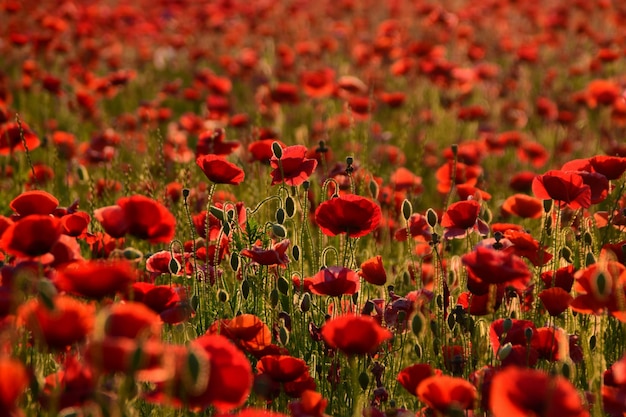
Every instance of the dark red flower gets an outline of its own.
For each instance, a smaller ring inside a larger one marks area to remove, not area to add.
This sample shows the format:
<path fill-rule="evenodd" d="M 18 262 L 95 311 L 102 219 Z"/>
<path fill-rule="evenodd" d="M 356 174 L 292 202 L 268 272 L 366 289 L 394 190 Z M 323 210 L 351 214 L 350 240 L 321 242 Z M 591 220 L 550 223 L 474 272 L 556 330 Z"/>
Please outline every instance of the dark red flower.
<path fill-rule="evenodd" d="M 259 374 L 264 374 L 268 376 L 274 381 L 281 383 L 291 382 L 296 380 L 309 372 L 307 363 L 302 359 L 286 355 L 265 355 L 258 361 L 256 367 Z"/>
<path fill-rule="evenodd" d="M 558 316 L 567 309 L 573 300 L 573 298 L 570 293 L 559 287 L 553 287 L 541 291 L 538 295 L 543 305 L 551 316 Z"/>
<path fill-rule="evenodd" d="M 241 145 L 238 141 L 225 141 L 225 130 L 221 128 L 213 130 L 207 130 L 199 135 L 196 147 L 196 156 L 206 155 L 210 154 L 217 155 L 229 155 Z"/>
<path fill-rule="evenodd" d="M 610 156 L 598 155 L 589 159 L 589 162 L 593 169 L 593 171 L 604 175 L 609 180 L 616 180 L 620 178 L 626 170 L 626 157 Z"/>
<path fill-rule="evenodd" d="M 24 365 L 18 360 L 4 356 L 0 358 L 0 375 L 3 375 L 0 379 L 0 409 L 3 416 L 19 416 L 21 413 L 17 405 L 18 400 L 28 387 L 29 383 L 29 375 Z"/>
<path fill-rule="evenodd" d="M 567 171 L 553 170 L 541 175 L 535 177 L 532 184 L 532 188 L 533 192 L 536 197 L 544 200 L 551 199 L 556 201 L 561 205 L 566 205 L 573 209 L 588 208 L 591 204 L 591 188 L 584 183 L 582 176 L 575 172 Z"/>
<path fill-rule="evenodd" d="M 73 406 L 79 406 L 92 398 L 95 392 L 96 382 L 96 378 L 91 367 L 85 364 L 73 355 L 68 355 L 57 372 L 47 375 L 45 378 L 41 396 L 39 400 L 45 407 L 49 407 L 53 403 L 62 409 Z"/>
<path fill-rule="evenodd" d="M 25 150 L 22 139 L 22 135 L 29 151 L 31 152 L 40 146 L 41 142 L 34 132 L 30 129 L 26 123 L 21 122 L 21 127 L 15 122 L 7 122 L 9 123 L 0 124 L 0 155 L 6 156 L 18 151 L 24 152 Z"/>
<path fill-rule="evenodd" d="M 371 232 L 378 227 L 382 217 L 382 213 L 380 207 L 372 201 L 366 198 L 351 194 L 347 194 L 326 201 L 320 204 L 315 212 L 315 219 L 317 224 L 325 235 L 334 236 L 344 233 L 353 238 L 364 236 Z"/>
<path fill-rule="evenodd" d="M 275 141 L 283 149 L 287 147 L 284 143 L 278 140 L 274 139 L 261 139 L 248 144 L 248 151 L 251 155 L 251 161 L 258 161 L 262 163 L 269 163 L 274 156 L 272 148 Z"/>
<path fill-rule="evenodd" d="M 397 380 L 412 396 L 417 396 L 417 388 L 422 381 L 436 374 L 434 369 L 428 364 L 424 363 L 425 364 L 415 364 L 402 369 L 398 374 Z"/>
<path fill-rule="evenodd" d="M 574 276 L 576 271 L 572 265 L 567 265 L 569 266 L 559 268 L 555 272 L 551 271 L 547 271 L 542 273 L 540 277 L 544 284 L 545 288 L 559 287 L 563 289 L 568 293 L 571 291 L 574 280 Z"/>
<path fill-rule="evenodd" d="M 574 386 L 568 380 L 561 376 L 552 376 L 541 371 L 514 367 L 507 367 L 496 373 L 491 382 L 490 401 L 490 408 L 494 417 L 521 417 L 531 415 L 541 417 L 561 416 L 574 417 L 588 417 L 589 413 L 583 404 L 579 395 Z"/>
<path fill-rule="evenodd" d="M 18 221 L 10 225 L 4 232 L 0 240 L 0 248 L 9 254 L 21 257 L 32 258 L 40 257 L 49 253 L 62 234 L 61 221 L 57 218 L 47 215 L 33 214 Z"/>
<path fill-rule="evenodd" d="M 524 290 L 531 280 L 531 274 L 527 265 L 520 257 L 500 251 L 485 247 L 479 246 L 473 251 L 463 256 L 462 261 L 466 267 L 468 272 L 468 289 L 473 293 L 477 295 L 482 295 L 488 293 L 490 284 L 506 284 L 520 290 Z"/>
<path fill-rule="evenodd" d="M 454 203 L 450 205 L 444 214 L 441 220 L 441 226 L 445 228 L 444 237 L 449 238 L 456 238 L 465 236 L 468 232 L 470 228 L 477 231 L 482 235 L 486 235 L 490 232 L 488 225 L 478 217 L 481 208 L 480 203 L 474 200 L 467 200 Z"/>
<path fill-rule="evenodd" d="M 461 378 L 452 377 L 445 375 L 436 375 L 424 379 L 419 385 L 417 389 L 417 395 L 419 399 L 425 403 L 436 412 L 447 415 L 450 410 L 466 410 L 474 408 L 474 403 L 477 399 L 477 390 L 471 383 Z"/>
<path fill-rule="evenodd" d="M 308 151 L 305 146 L 299 145 L 293 145 L 282 149 L 282 156 L 278 159 L 274 154 L 270 160 L 270 164 L 273 169 L 271 173 L 272 177 L 272 185 L 284 183 L 290 186 L 298 186 L 308 179 L 317 166 L 317 160 L 305 158 Z"/>
<path fill-rule="evenodd" d="M 371 284 L 376 285 L 384 285 L 387 280 L 387 276 L 380 254 L 365 261 L 361 264 L 359 274 L 363 279 Z"/>
<path fill-rule="evenodd" d="M 350 314 L 332 319 L 326 322 L 321 330 L 324 341 L 331 347 L 339 350 L 348 355 L 361 355 L 372 354 L 377 351 L 382 342 L 386 341 L 392 337 L 392 333 L 388 330 L 380 326 L 374 317 L 367 316 L 358 316 Z"/>
<path fill-rule="evenodd" d="M 218 184 L 223 184 L 238 185 L 244 180 L 245 176 L 244 171 L 236 165 L 226 160 L 225 156 L 221 156 L 210 154 L 197 157 L 196 163 L 201 169 L 207 178 L 212 182 Z"/>
<path fill-rule="evenodd" d="M 18 323 L 27 328 L 33 335 L 35 339 L 41 342 L 44 348 L 64 350 L 69 346 L 83 341 L 94 327 L 95 313 L 95 305 L 81 302 L 69 296 L 60 295 L 52 299 L 53 309 L 36 299 L 31 299 L 20 307 L 17 312 Z"/>
<path fill-rule="evenodd" d="M 109 261 L 104 261 L 90 260 L 92 261 L 77 262 L 69 265 L 58 272 L 53 281 L 59 290 L 90 298 L 98 299 L 109 296 L 112 296 L 119 292 L 125 293 L 137 278 L 137 271 L 133 268 L 129 262 L 123 260 Z"/>
<path fill-rule="evenodd" d="M 63 234 L 73 237 L 79 237 L 84 236 L 91 221 L 91 217 L 88 213 L 81 211 L 76 212 L 64 215 L 61 219 L 61 223 Z"/>
<path fill-rule="evenodd" d="M 290 239 L 285 239 L 272 245 L 271 249 L 264 249 L 260 246 L 254 246 L 250 249 L 245 249 L 240 252 L 241 255 L 249 258 L 253 261 L 260 265 L 271 266 L 279 265 L 284 268 L 290 262 L 286 252 L 290 244 Z"/>
<path fill-rule="evenodd" d="M 309 288 L 313 294 L 339 297 L 343 295 L 353 294 L 359 291 L 360 287 L 360 280 L 358 274 L 351 269 L 339 266 L 330 266 L 319 271 L 315 276 L 305 279 L 305 287 Z"/>
<path fill-rule="evenodd" d="M 22 217 L 33 214 L 46 215 L 52 214 L 58 206 L 59 202 L 54 196 L 44 191 L 38 190 L 33 190 L 31 191 L 25 191 L 19 195 L 10 202 L 9 207 L 18 215 Z"/>
<path fill-rule="evenodd" d="M 626 357 L 624 357 L 616 362 L 608 369 L 603 374 L 603 382 L 601 390 L 603 411 L 610 417 L 622 417 L 626 411 Z"/>
<path fill-rule="evenodd" d="M 100 208 L 94 211 L 94 217 L 98 220 L 109 235 L 115 238 L 119 238 L 129 234 L 152 243 L 170 242 L 174 236 L 176 220 L 170 211 L 160 203 L 142 195 L 121 198 L 117 201 L 117 205 Z"/>

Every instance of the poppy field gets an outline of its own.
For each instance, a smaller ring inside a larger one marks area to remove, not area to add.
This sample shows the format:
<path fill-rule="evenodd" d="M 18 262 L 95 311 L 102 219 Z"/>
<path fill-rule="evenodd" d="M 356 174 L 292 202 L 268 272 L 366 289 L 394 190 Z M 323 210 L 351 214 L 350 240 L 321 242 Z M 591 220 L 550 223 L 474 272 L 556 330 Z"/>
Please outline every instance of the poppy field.
<path fill-rule="evenodd" d="M 53 416 L 377 417 L 440 416 L 547 417 L 626 416 L 626 4 L 616 0 L 388 0 L 210 0 L 37 0 L 0 0 L 0 417 Z"/>

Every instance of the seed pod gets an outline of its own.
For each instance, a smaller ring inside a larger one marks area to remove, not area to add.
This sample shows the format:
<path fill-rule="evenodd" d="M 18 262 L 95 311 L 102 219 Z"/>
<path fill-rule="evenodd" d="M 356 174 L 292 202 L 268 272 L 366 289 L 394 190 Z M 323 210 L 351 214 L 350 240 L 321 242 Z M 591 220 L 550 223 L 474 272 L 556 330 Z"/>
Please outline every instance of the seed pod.
<path fill-rule="evenodd" d="M 358 378 L 359 384 L 362 390 L 366 390 L 369 384 L 369 377 L 367 373 L 366 372 L 362 372 L 359 376 Z"/>
<path fill-rule="evenodd" d="M 402 204 L 402 213 L 405 220 L 408 221 L 412 215 L 413 211 L 412 205 L 408 199 L 405 199 Z"/>
<path fill-rule="evenodd" d="M 275 287 L 270 293 L 270 303 L 272 307 L 276 307 L 278 305 L 279 299 L 279 294 L 277 289 Z"/>
<path fill-rule="evenodd" d="M 217 295 L 218 301 L 222 302 L 223 303 L 227 301 L 229 297 L 228 298 L 228 294 L 225 290 L 221 289 L 219 291 L 218 289 Z"/>
<path fill-rule="evenodd" d="M 288 196 L 287 197 L 285 201 L 285 211 L 288 217 L 290 218 L 294 216 L 295 212 L 295 202 L 293 198 L 294 197 Z"/>
<path fill-rule="evenodd" d="M 181 268 L 181 266 L 179 262 L 175 257 L 171 257 L 171 258 L 168 264 L 168 269 L 171 275 L 177 275 Z"/>
<path fill-rule="evenodd" d="M 426 218 L 428 223 L 431 228 L 434 228 L 438 223 L 438 217 L 436 212 L 431 208 L 429 208 L 426 213 Z"/>
<path fill-rule="evenodd" d="M 279 277 L 277 283 L 278 290 L 284 295 L 287 295 L 289 291 L 289 282 L 283 277 Z"/>
<path fill-rule="evenodd" d="M 230 260 L 230 265 L 233 271 L 237 271 L 239 268 L 240 261 L 239 254 L 235 252 L 234 251 L 231 255 Z"/>
<path fill-rule="evenodd" d="M 244 300 L 247 300 L 249 295 L 250 289 L 250 285 L 248 280 L 246 279 L 245 278 L 242 282 L 241 286 L 242 298 L 243 296 Z"/>
<path fill-rule="evenodd" d="M 272 233 L 276 236 L 280 238 L 284 238 L 287 236 L 287 232 L 285 228 L 285 227 L 280 224 L 272 224 Z"/>
<path fill-rule="evenodd" d="M 285 210 L 281 208 L 278 208 L 275 214 L 276 222 L 281 225 L 284 223 L 285 217 Z"/>
<path fill-rule="evenodd" d="M 311 307 L 311 298 L 309 293 L 304 293 L 301 300 L 300 305 L 300 310 L 305 313 L 309 311 Z"/>
<path fill-rule="evenodd" d="M 416 314 L 415 314 L 412 320 L 411 327 L 413 333 L 416 337 L 420 337 L 421 333 L 423 329 L 424 325 L 423 317 L 418 313 Z"/>
<path fill-rule="evenodd" d="M 292 250 L 292 255 L 294 259 L 296 262 L 299 261 L 300 257 L 300 249 L 298 245 L 293 245 Z"/>
<path fill-rule="evenodd" d="M 274 156 L 278 159 L 280 159 L 282 156 L 283 152 L 282 148 L 279 143 L 275 141 L 275 142 L 272 143 L 272 151 Z"/>
<path fill-rule="evenodd" d="M 369 183 L 369 190 L 371 195 L 373 199 L 377 200 L 378 198 L 379 191 L 379 187 L 377 182 L 373 180 L 372 179 Z"/>

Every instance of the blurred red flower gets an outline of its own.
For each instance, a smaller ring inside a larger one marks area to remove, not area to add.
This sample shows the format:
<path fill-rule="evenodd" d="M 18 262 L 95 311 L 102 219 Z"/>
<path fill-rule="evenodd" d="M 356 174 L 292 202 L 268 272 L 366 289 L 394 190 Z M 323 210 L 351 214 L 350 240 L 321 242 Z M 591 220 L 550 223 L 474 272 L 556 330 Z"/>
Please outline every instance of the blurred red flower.
<path fill-rule="evenodd" d="M 57 218 L 46 215 L 33 214 L 9 225 L 5 230 L 0 240 L 0 249 L 4 250 L 6 253 L 20 257 L 31 258 L 36 258 L 50 253 L 53 247 L 61 236 L 62 232 L 61 225 L 61 221 Z"/>
<path fill-rule="evenodd" d="M 385 284 L 387 280 L 387 276 L 380 254 L 363 262 L 360 267 L 359 275 L 366 281 L 371 284 L 381 286 Z"/>
<path fill-rule="evenodd" d="M 21 122 L 21 127 L 15 122 L 7 122 L 9 123 L 0 124 L 0 155 L 6 156 L 18 151 L 23 152 L 25 151 L 24 145 L 22 139 L 23 134 L 23 139 L 29 151 L 31 152 L 40 146 L 41 142 L 37 136 L 29 127 L 26 123 Z"/>
<path fill-rule="evenodd" d="M 262 350 L 271 344 L 271 332 L 268 326 L 259 319 L 256 315 L 250 314 L 242 314 L 230 319 L 222 319 L 215 322 L 207 329 L 207 334 L 220 334 L 228 338 L 239 347 L 244 350 L 252 353 L 257 352 Z"/>
<path fill-rule="evenodd" d="M 351 269 L 339 266 L 332 266 L 321 269 L 315 276 L 309 278 L 305 278 L 305 287 L 309 289 L 313 294 L 338 297 L 345 295 L 353 294 L 359 291 L 360 287 L 360 279 L 357 273 Z"/>
<path fill-rule="evenodd" d="M 29 385 L 30 377 L 24 365 L 19 360 L 2 356 L 0 359 L 0 375 L 3 375 L 0 379 L 0 413 L 4 416 L 10 417 L 23 415 L 18 408 L 17 402 L 21 395 L 25 392 Z"/>
<path fill-rule="evenodd" d="M 31 299 L 17 309 L 17 322 L 25 327 L 32 333 L 34 338 L 42 343 L 42 347 L 57 350 L 64 350 L 71 345 L 84 341 L 94 327 L 95 309 L 94 304 L 87 304 L 65 295 L 58 295 L 51 301 L 53 309 L 36 299 Z"/>
<path fill-rule="evenodd" d="M 429 364 L 424 363 L 422 364 L 415 364 L 404 368 L 398 373 L 397 380 L 412 396 L 417 396 L 417 390 L 421 382 L 437 373 L 441 375 L 441 371 L 433 369 Z"/>
<path fill-rule="evenodd" d="M 274 154 L 270 160 L 270 164 L 273 169 L 271 172 L 272 178 L 272 185 L 284 183 L 290 186 L 298 186 L 308 179 L 317 166 L 317 160 L 305 158 L 308 151 L 305 146 L 299 145 L 294 145 L 282 148 L 282 155 L 279 159 Z"/>
<path fill-rule="evenodd" d="M 364 236 L 371 232 L 378 227 L 382 217 L 382 213 L 380 207 L 372 201 L 366 198 L 357 195 L 347 194 L 325 201 L 319 205 L 315 212 L 315 219 L 317 224 L 325 235 L 330 236 L 335 236 L 344 233 L 353 238 Z"/>
<path fill-rule="evenodd" d="M 541 217 L 543 213 L 543 204 L 541 200 L 537 198 L 523 194 L 515 194 L 506 199 L 501 208 L 502 212 L 507 215 L 514 215 L 523 218 L 529 218 L 536 219 Z"/>
<path fill-rule="evenodd" d="M 568 380 L 561 376 L 552 376 L 541 371 L 514 367 L 508 367 L 499 371 L 494 375 L 490 385 L 490 409 L 495 417 L 519 417 L 531 415 L 542 417 L 560 416 L 575 417 L 587 417 L 589 414 L 582 402 L 580 396 L 573 385 Z"/>
<path fill-rule="evenodd" d="M 59 204 L 58 199 L 51 194 L 41 190 L 32 190 L 23 192 L 12 200 L 9 204 L 9 206 L 18 216 L 23 217 L 34 214 L 45 215 L 52 214 Z"/>
<path fill-rule="evenodd" d="M 519 290 L 524 290 L 531 280 L 531 273 L 525 262 L 520 257 L 505 252 L 492 249 L 487 247 L 479 246 L 474 250 L 461 258 L 468 272 L 468 289 L 473 293 L 477 295 L 482 295 L 488 293 L 490 284 L 505 284 L 513 287 Z"/>
<path fill-rule="evenodd" d="M 290 244 L 290 239 L 285 239 L 272 245 L 271 249 L 264 249 L 260 246 L 254 246 L 250 249 L 245 249 L 240 252 L 241 255 L 251 259 L 259 265 L 272 266 L 280 265 L 281 267 L 285 268 L 289 262 L 289 258 L 286 252 Z"/>
<path fill-rule="evenodd" d="M 125 302 L 123 303 L 113 303 L 107 310 L 104 325 L 104 333 L 106 337 L 122 337 L 131 339 L 150 338 L 160 338 L 162 323 L 158 315 L 152 310 L 145 305 L 138 302 Z"/>
<path fill-rule="evenodd" d="M 223 155 L 229 155 L 241 145 L 238 141 L 225 141 L 226 134 L 224 129 L 220 128 L 217 129 L 205 131 L 199 135 L 196 147 L 196 157 L 210 154 L 222 156 Z"/>
<path fill-rule="evenodd" d="M 337 349 L 348 355 L 363 355 L 376 353 L 381 343 L 389 339 L 393 336 L 390 331 L 380 326 L 374 317 L 367 316 L 360 316 L 349 314 L 334 318 L 326 322 L 322 328 L 321 333 L 324 340 L 330 347 Z"/>
<path fill-rule="evenodd" d="M 544 174 L 538 176 L 533 179 L 532 190 L 536 197 L 544 200 L 551 199 L 556 201 L 561 206 L 566 205 L 573 209 L 588 208 L 591 204 L 591 188 L 584 183 L 582 176 L 576 172 L 555 170 L 551 170 Z"/>
<path fill-rule="evenodd" d="M 320 98 L 330 96 L 335 89 L 335 71 L 328 67 L 315 71 L 303 71 L 300 75 L 300 82 L 305 94 L 313 98 Z"/>
<path fill-rule="evenodd" d="M 117 205 L 99 208 L 94 211 L 94 217 L 100 222 L 106 233 L 115 238 L 120 238 L 128 234 L 152 243 L 167 243 L 171 241 L 175 233 L 176 220 L 170 211 L 159 202 L 142 195 L 118 198 Z"/>
<path fill-rule="evenodd" d="M 481 207 L 480 203 L 475 200 L 467 200 L 451 204 L 443 215 L 441 222 L 441 226 L 445 228 L 444 237 L 449 238 L 457 238 L 466 236 L 470 229 L 475 230 L 482 235 L 486 235 L 490 232 L 488 225 L 478 217 Z"/>
<path fill-rule="evenodd" d="M 197 158 L 196 163 L 208 179 L 215 184 L 223 184 L 238 185 L 244 180 L 245 176 L 244 171 L 236 165 L 226 160 L 224 156 L 210 154 L 202 155 Z"/>
<path fill-rule="evenodd" d="M 108 296 L 112 296 L 119 292 L 125 293 L 137 278 L 138 274 L 134 267 L 128 262 L 124 260 L 105 261 L 94 260 L 78 262 L 69 265 L 59 271 L 52 281 L 59 290 L 89 298 L 100 299 Z"/>
<path fill-rule="evenodd" d="M 474 408 L 474 404 L 478 397 L 476 388 L 469 382 L 461 378 L 452 377 L 445 375 L 434 375 L 423 380 L 419 385 L 417 389 L 417 394 L 418 398 L 429 406 L 433 411 L 446 415 L 453 410 L 466 410 Z"/>

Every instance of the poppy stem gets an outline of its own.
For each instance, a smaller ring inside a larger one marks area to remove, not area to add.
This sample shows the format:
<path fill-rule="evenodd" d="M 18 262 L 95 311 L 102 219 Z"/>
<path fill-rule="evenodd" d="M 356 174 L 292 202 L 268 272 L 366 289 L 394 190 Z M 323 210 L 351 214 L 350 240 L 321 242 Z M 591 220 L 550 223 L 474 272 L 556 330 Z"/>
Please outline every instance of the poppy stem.
<path fill-rule="evenodd" d="M 359 369 L 356 355 L 349 355 L 348 358 L 348 364 L 350 369 L 351 375 L 351 390 L 353 413 L 353 417 L 361 417 L 362 415 L 361 395 L 360 390 L 361 390 L 359 382 Z"/>

